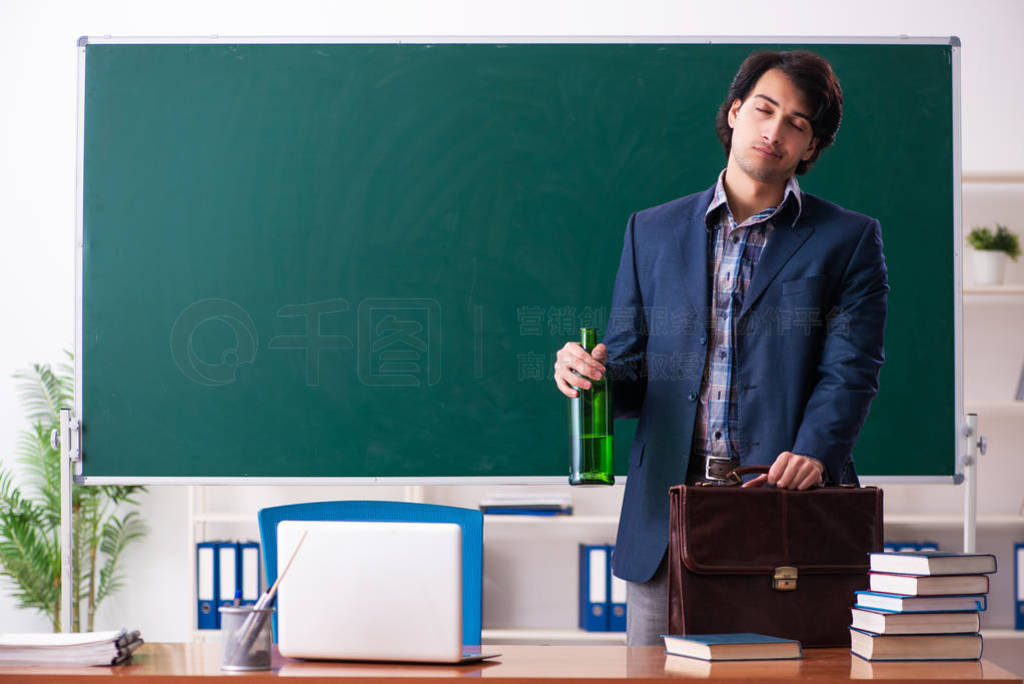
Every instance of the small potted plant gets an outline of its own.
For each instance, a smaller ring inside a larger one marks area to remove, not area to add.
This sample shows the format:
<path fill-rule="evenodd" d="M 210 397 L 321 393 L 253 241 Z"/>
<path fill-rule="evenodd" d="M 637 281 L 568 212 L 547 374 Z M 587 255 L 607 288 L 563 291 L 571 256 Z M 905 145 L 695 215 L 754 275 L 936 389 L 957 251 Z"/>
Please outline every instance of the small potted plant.
<path fill-rule="evenodd" d="M 986 226 L 976 227 L 969 234 L 967 239 L 972 248 L 972 273 L 976 285 L 1001 285 L 1003 281 L 1007 256 L 1015 261 L 1021 252 L 1017 235 L 1012 232 L 1005 226 L 997 223 L 995 234 Z"/>

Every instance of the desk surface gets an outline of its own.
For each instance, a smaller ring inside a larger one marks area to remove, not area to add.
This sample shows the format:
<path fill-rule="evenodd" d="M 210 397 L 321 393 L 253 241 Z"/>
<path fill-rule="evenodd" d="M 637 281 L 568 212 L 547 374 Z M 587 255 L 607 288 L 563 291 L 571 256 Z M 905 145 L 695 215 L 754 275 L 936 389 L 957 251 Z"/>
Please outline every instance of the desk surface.
<path fill-rule="evenodd" d="M 821 682 L 847 682 L 853 679 L 885 679 L 908 683 L 944 680 L 948 682 L 984 680 L 1022 683 L 1021 679 L 985 660 L 964 662 L 869 663 L 851 655 L 846 649 L 805 649 L 803 660 L 709 663 L 664 655 L 662 647 L 586 646 L 498 646 L 488 649 L 504 654 L 496 662 L 459 666 L 442 666 L 353 663 L 301 662 L 275 657 L 273 670 L 248 673 L 228 673 L 220 671 L 220 644 L 157 643 L 141 646 L 131 665 L 109 668 L 0 668 L 0 681 L 31 681 L 57 684 L 123 678 L 154 684 L 169 684 L 216 677 L 231 677 L 235 683 L 262 682 L 270 678 L 299 678 L 307 682 L 326 681 L 336 678 L 372 678 L 375 684 L 445 680 L 460 677 L 488 678 L 496 683 L 528 681 L 532 684 L 578 680 L 596 681 L 605 680 L 662 681 L 681 678 L 706 677 L 745 684 L 793 679 Z"/>

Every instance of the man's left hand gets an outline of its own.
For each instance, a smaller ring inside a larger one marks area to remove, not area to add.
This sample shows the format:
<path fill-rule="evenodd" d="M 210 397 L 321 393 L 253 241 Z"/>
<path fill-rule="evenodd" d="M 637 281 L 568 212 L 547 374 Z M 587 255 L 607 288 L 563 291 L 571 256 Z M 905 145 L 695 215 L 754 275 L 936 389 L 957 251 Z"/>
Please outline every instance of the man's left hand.
<path fill-rule="evenodd" d="M 824 464 L 816 458 L 795 454 L 789 451 L 783 451 L 775 460 L 768 473 L 759 475 L 741 486 L 746 487 L 760 486 L 767 484 L 786 489 L 804 490 L 823 481 Z"/>

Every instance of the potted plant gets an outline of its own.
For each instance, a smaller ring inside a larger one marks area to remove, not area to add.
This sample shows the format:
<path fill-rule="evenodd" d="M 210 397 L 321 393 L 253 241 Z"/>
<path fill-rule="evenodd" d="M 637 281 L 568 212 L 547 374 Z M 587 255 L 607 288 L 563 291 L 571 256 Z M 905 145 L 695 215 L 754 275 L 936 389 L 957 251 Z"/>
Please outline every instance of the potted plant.
<path fill-rule="evenodd" d="M 48 617 L 55 632 L 60 631 L 61 559 L 59 543 L 60 511 L 59 451 L 51 446 L 50 434 L 59 424 L 59 409 L 72 406 L 73 369 L 65 363 L 55 373 L 49 365 L 36 364 L 31 369 L 14 374 L 20 380 L 18 388 L 32 426 L 21 433 L 16 447 L 24 478 L 20 487 L 4 458 L 0 456 L 0 575 L 10 579 L 10 591 L 20 607 L 37 610 Z M 140 486 L 76 486 L 72 488 L 73 531 L 72 560 L 73 631 L 93 631 L 95 612 L 100 603 L 122 585 L 124 578 L 119 570 L 119 562 L 126 546 L 142 537 L 147 530 L 137 509 L 137 494 L 146 490 Z"/>
<path fill-rule="evenodd" d="M 1003 281 L 1007 256 L 1015 261 L 1021 252 L 1017 235 L 1013 233 L 1005 226 L 997 223 L 995 234 L 987 226 L 975 227 L 968 235 L 968 243 L 972 246 L 972 272 L 975 283 L 979 285 L 1000 285 Z"/>

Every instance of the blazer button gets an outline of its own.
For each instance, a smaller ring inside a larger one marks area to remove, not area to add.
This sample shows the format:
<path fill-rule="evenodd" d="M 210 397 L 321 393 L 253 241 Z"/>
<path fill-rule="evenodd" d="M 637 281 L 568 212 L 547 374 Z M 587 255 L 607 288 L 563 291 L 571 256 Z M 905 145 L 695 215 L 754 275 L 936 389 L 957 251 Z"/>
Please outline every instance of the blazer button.
<path fill-rule="evenodd" d="M 705 335 L 700 338 L 700 344 L 702 345 L 706 345 L 707 343 L 707 336 Z"/>
<path fill-rule="evenodd" d="M 693 392 L 691 392 L 688 396 L 689 401 L 694 402 L 692 401 L 696 401 L 697 397 L 697 393 Z"/>

